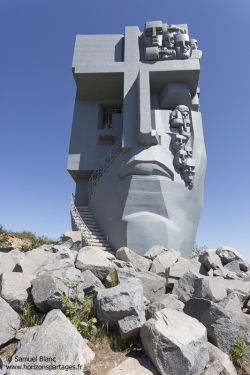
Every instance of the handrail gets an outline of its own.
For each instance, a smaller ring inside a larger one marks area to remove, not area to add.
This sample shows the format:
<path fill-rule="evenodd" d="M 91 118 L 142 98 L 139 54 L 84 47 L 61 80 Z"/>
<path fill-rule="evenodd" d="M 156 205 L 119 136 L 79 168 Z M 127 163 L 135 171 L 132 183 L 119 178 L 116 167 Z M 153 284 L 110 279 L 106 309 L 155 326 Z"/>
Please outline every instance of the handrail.
<path fill-rule="evenodd" d="M 73 194 L 71 194 L 70 205 L 70 211 L 72 219 L 73 220 L 75 224 L 77 229 L 83 234 L 84 239 L 86 242 L 87 246 L 92 246 L 92 235 L 88 228 L 82 219 L 78 211 L 76 205 L 75 207 L 74 198 L 75 198 Z"/>
<path fill-rule="evenodd" d="M 89 200 L 90 200 L 94 189 L 97 184 L 99 180 L 110 166 L 115 158 L 122 152 L 122 142 L 118 140 L 111 148 L 102 160 L 95 171 L 92 174 L 90 178 L 87 186 L 87 190 L 89 194 Z"/>

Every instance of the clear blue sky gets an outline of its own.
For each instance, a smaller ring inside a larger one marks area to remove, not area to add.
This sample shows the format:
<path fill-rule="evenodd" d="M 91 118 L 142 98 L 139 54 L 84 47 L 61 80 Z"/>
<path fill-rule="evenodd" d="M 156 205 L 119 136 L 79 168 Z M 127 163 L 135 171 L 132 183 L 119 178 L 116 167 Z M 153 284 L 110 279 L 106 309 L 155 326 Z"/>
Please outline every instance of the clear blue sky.
<path fill-rule="evenodd" d="M 28 230 L 55 238 L 70 228 L 69 203 L 70 193 L 74 191 L 74 183 L 66 170 L 66 166 L 75 94 L 75 85 L 71 70 L 71 65 L 76 34 L 123 34 L 125 26 L 139 26 L 142 31 L 145 21 L 161 20 L 170 24 L 188 23 L 190 36 L 198 40 L 199 46 L 203 53 L 200 80 L 201 95 L 200 100 L 208 162 L 205 186 L 204 207 L 196 239 L 199 244 L 214 248 L 223 245 L 234 247 L 250 260 L 250 146 L 250 73 L 250 56 L 249 33 L 250 0 L 189 0 L 169 1 L 157 0 L 153 2 L 146 0 L 127 1 L 113 0 L 0 0 L 0 117 L 1 131 L 0 164 L 1 168 L 0 223 L 8 230 Z"/>

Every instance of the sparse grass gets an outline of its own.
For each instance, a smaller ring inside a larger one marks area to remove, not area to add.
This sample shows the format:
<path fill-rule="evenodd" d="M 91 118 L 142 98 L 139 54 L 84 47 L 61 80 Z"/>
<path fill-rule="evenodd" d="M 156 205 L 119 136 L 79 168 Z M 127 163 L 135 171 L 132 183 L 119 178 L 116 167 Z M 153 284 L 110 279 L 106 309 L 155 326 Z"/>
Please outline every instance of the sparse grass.
<path fill-rule="evenodd" d="M 89 296 L 82 299 L 78 298 L 79 293 L 76 287 L 75 294 L 75 298 L 73 303 L 69 295 L 61 298 L 62 304 L 64 308 L 66 308 L 65 314 L 70 321 L 75 327 L 85 338 L 89 340 L 90 345 L 94 348 L 102 347 L 107 346 L 111 347 L 114 351 L 119 351 L 132 350 L 133 348 L 138 346 L 138 341 L 134 338 L 130 338 L 126 340 L 117 335 L 113 334 L 108 331 L 108 325 L 103 325 L 102 327 L 98 326 L 96 311 L 94 310 L 93 301 L 93 296 Z"/>
<path fill-rule="evenodd" d="M 243 339 L 237 338 L 234 345 L 231 348 L 229 352 L 233 359 L 238 361 L 242 361 L 246 359 L 246 353 L 249 352 L 250 352 L 250 350 Z"/>
<path fill-rule="evenodd" d="M 29 303 L 28 303 L 22 308 L 22 312 L 20 313 L 21 323 L 20 328 L 31 327 L 36 325 L 40 325 L 42 324 L 44 320 L 46 315 L 42 313 L 33 305 Z"/>
<path fill-rule="evenodd" d="M 119 284 L 119 280 L 118 276 L 117 271 L 116 269 L 112 268 L 109 273 L 109 274 L 111 281 L 111 287 L 114 287 L 118 285 Z"/>

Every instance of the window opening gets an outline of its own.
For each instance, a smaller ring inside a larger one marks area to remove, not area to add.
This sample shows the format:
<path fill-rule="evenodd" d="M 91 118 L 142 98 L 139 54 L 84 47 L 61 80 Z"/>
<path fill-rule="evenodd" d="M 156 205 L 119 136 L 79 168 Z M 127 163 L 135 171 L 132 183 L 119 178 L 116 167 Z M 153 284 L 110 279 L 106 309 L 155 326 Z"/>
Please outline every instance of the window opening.
<path fill-rule="evenodd" d="M 103 107 L 103 115 L 102 128 L 105 129 L 112 129 L 112 115 L 118 113 L 122 113 L 122 107 L 120 106 L 107 106 Z"/>

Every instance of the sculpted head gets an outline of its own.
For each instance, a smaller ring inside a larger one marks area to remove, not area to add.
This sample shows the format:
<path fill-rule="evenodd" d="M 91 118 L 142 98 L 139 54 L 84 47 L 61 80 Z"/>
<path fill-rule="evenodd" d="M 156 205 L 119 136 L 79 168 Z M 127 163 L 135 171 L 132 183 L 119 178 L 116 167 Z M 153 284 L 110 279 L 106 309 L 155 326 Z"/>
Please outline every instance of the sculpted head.
<path fill-rule="evenodd" d="M 163 39 L 163 46 L 169 49 L 174 49 L 175 43 L 174 35 L 175 34 L 167 32 L 169 33 L 164 34 Z"/>
<path fill-rule="evenodd" d="M 188 142 L 188 138 L 182 135 L 178 134 L 172 134 L 172 143 L 173 149 L 175 153 L 181 150 L 184 150 L 187 142 Z"/>
<path fill-rule="evenodd" d="M 198 41 L 195 39 L 190 39 L 191 43 L 191 49 L 195 50 L 198 49 Z"/>
<path fill-rule="evenodd" d="M 192 158 L 193 154 L 193 151 L 191 147 L 189 146 L 185 146 L 186 156 L 188 158 Z"/>
<path fill-rule="evenodd" d="M 181 34 L 181 33 L 175 35 L 175 47 L 178 60 L 179 59 L 188 59 L 191 55 L 191 44 L 190 39 L 188 34 Z"/>
<path fill-rule="evenodd" d="M 195 162 L 193 159 L 189 158 L 187 158 L 183 165 L 182 170 L 183 177 L 185 182 L 187 182 L 192 185 L 193 185 L 194 181 L 195 169 Z"/>
<path fill-rule="evenodd" d="M 174 159 L 174 163 L 176 168 L 181 169 L 183 166 L 187 156 L 187 152 L 184 150 L 180 150 L 175 154 Z"/>

